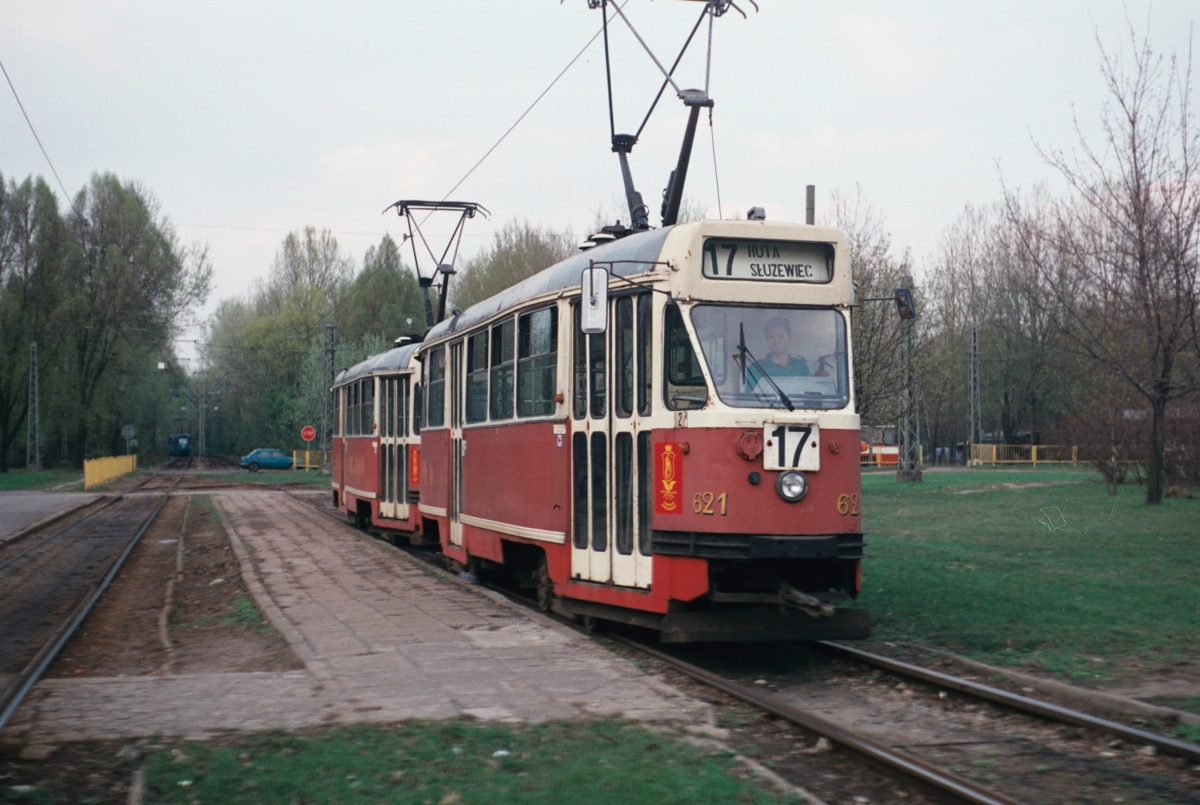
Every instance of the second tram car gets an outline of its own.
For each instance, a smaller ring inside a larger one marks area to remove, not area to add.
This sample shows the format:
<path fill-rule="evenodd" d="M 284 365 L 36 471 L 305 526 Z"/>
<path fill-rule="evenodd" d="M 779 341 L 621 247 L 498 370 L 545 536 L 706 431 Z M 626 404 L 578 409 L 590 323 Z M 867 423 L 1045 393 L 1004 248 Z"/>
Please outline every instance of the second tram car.
<path fill-rule="evenodd" d="M 373 357 L 345 370 L 336 377 L 334 388 L 334 433 L 332 441 L 333 504 L 363 527 L 372 524 L 379 528 L 406 532 L 412 541 L 419 542 L 424 537 L 415 505 L 419 497 L 421 471 L 416 399 L 419 391 L 419 365 L 413 360 L 417 344 L 407 344 Z"/>
<path fill-rule="evenodd" d="M 850 325 L 854 295 L 846 238 L 835 229 L 754 220 L 697 222 L 632 234 L 570 258 L 434 326 L 416 352 L 423 366 L 420 499 L 418 507 L 426 534 L 436 531 L 445 556 L 479 573 L 503 569 L 537 592 L 541 605 L 572 615 L 659 628 L 664 641 L 867 637 L 868 612 L 832 605 L 860 592 L 864 543 L 860 515 L 859 419 L 854 409 Z M 581 280 L 589 266 L 605 267 L 612 278 L 601 290 Z M 603 332 L 585 333 L 582 323 L 600 314 Z"/>

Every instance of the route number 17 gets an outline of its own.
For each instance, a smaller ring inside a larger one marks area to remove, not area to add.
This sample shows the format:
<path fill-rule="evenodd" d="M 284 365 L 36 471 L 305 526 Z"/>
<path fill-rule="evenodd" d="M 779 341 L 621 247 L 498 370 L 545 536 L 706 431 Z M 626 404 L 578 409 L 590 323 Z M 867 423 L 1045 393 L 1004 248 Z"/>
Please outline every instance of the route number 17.
<path fill-rule="evenodd" d="M 795 470 L 814 471 L 819 470 L 820 453 L 819 449 L 819 430 L 816 424 L 792 425 L 767 424 L 764 429 L 764 450 L 763 454 L 764 470 Z"/>

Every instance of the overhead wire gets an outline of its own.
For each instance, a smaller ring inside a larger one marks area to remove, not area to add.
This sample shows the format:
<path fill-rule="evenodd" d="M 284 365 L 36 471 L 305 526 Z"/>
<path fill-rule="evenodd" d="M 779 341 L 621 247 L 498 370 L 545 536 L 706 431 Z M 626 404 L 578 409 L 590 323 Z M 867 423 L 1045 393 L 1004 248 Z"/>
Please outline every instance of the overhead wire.
<path fill-rule="evenodd" d="M 603 25 L 588 41 L 563 69 L 535 99 L 529 106 L 487 151 L 440 200 L 445 202 L 487 158 L 496 150 L 511 133 L 539 103 L 578 60 L 604 32 Z M 621 5 L 613 5 L 618 11 L 631 0 L 626 0 Z M 432 212 L 423 219 L 422 224 L 427 221 Z"/>
<path fill-rule="evenodd" d="M 0 62 L 0 70 L 4 75 L 12 93 L 32 134 L 49 166 L 64 195 L 65 201 L 74 208 L 71 195 L 66 189 L 53 163 L 39 137 L 28 115 L 16 89 L 1 60 Z"/>

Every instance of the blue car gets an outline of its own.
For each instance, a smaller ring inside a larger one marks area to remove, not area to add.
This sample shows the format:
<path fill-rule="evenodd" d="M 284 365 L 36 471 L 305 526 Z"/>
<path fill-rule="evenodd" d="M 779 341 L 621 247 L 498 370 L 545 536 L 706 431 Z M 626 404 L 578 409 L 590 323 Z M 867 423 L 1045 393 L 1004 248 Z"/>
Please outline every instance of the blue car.
<path fill-rule="evenodd" d="M 258 448 L 240 459 L 240 463 L 242 467 L 247 469 L 251 472 L 256 472 L 260 469 L 290 469 L 292 465 L 292 458 L 285 454 L 282 450 L 270 448 Z"/>

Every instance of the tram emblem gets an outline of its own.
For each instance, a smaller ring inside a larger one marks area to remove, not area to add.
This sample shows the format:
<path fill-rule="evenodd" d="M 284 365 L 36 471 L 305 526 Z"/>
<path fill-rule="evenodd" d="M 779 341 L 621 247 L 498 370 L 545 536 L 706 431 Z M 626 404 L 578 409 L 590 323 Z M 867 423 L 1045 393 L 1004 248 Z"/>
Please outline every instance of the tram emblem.
<path fill-rule="evenodd" d="M 655 444 L 655 465 L 658 472 L 655 487 L 655 512 L 659 514 L 682 514 L 683 486 L 682 452 L 680 443 L 665 442 Z"/>
<path fill-rule="evenodd" d="M 410 449 L 409 480 L 410 487 L 414 487 L 420 484 L 420 449 L 415 447 Z"/>

